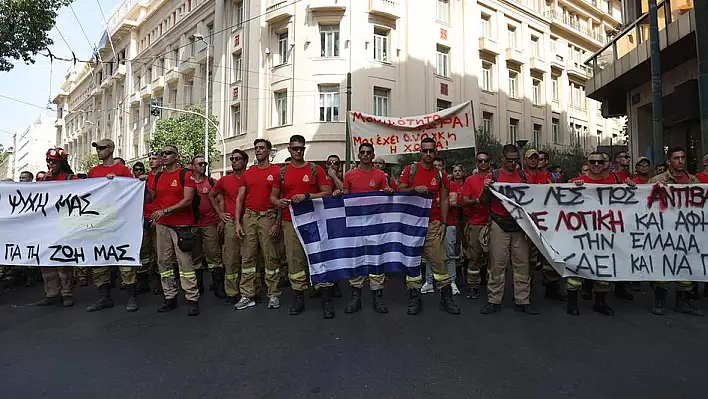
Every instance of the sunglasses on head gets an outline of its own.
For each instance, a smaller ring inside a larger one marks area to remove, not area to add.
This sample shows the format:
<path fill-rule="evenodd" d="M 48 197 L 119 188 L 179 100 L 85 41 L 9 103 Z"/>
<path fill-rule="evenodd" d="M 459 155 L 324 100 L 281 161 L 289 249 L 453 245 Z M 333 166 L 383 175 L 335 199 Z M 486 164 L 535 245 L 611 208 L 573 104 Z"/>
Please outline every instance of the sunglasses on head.
<path fill-rule="evenodd" d="M 197 165 L 201 167 L 205 167 L 210 163 L 206 162 L 198 162 Z"/>
<path fill-rule="evenodd" d="M 95 147 L 97 151 L 102 151 L 108 148 L 108 146 L 97 146 Z"/>
<path fill-rule="evenodd" d="M 605 160 L 588 160 L 588 164 L 593 165 L 601 165 L 605 164 Z"/>
<path fill-rule="evenodd" d="M 289 148 L 295 152 L 304 152 L 305 150 L 305 146 L 294 146 Z"/>
<path fill-rule="evenodd" d="M 239 156 L 234 156 L 230 157 L 230 159 L 232 162 L 241 161 L 243 160 L 243 157 Z"/>
<path fill-rule="evenodd" d="M 171 155 L 176 154 L 176 152 L 169 150 L 165 151 L 162 151 L 161 154 L 163 156 L 167 156 Z"/>
<path fill-rule="evenodd" d="M 421 152 L 424 153 L 428 154 L 432 154 L 436 152 L 436 149 L 421 149 Z"/>

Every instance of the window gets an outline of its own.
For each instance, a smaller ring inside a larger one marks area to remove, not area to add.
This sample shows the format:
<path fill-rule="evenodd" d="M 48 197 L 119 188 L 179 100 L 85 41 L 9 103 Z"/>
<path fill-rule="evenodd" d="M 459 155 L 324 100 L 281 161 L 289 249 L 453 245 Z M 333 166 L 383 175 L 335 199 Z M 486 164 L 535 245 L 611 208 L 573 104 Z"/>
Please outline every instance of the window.
<path fill-rule="evenodd" d="M 193 36 L 189 38 L 189 42 L 190 56 L 194 56 L 196 53 L 196 43 L 197 43 L 194 37 Z"/>
<path fill-rule="evenodd" d="M 540 146 L 541 136 L 542 126 L 539 124 L 534 124 L 533 127 L 533 140 L 534 148 L 538 149 Z"/>
<path fill-rule="evenodd" d="M 518 129 L 518 122 L 520 122 L 516 119 L 511 118 L 510 120 L 509 129 L 509 143 L 514 143 L 517 141 Z"/>
<path fill-rule="evenodd" d="M 558 77 L 556 76 L 552 76 L 551 80 L 552 86 L 552 99 L 555 103 L 559 101 L 559 86 Z"/>
<path fill-rule="evenodd" d="M 560 134 L 559 130 L 560 122 L 559 124 L 559 119 L 553 117 L 552 122 L 552 130 L 553 140 L 554 144 L 558 144 L 560 143 L 559 138 L 559 134 Z"/>
<path fill-rule="evenodd" d="M 450 23 L 450 7 L 449 0 L 437 0 L 437 4 L 436 19 L 441 22 Z"/>
<path fill-rule="evenodd" d="M 571 83 L 570 87 L 571 89 L 571 106 L 580 109 L 585 109 L 585 91 L 584 87 L 576 83 Z"/>
<path fill-rule="evenodd" d="M 389 104 L 390 89 L 374 87 L 374 103 L 373 114 L 377 116 L 388 116 Z"/>
<path fill-rule="evenodd" d="M 177 104 L 177 90 L 176 88 L 174 89 L 170 89 L 170 93 L 169 100 L 168 100 L 172 107 L 175 107 Z"/>
<path fill-rule="evenodd" d="M 242 26 L 244 18 L 244 13 L 243 2 L 237 4 L 234 10 L 234 24 L 236 29 L 240 28 Z"/>
<path fill-rule="evenodd" d="M 438 99 L 437 101 L 436 108 L 437 108 L 436 111 L 440 111 L 452 107 L 452 103 L 448 101 Z"/>
<path fill-rule="evenodd" d="M 339 25 L 320 25 L 321 53 L 321 57 L 339 57 Z"/>
<path fill-rule="evenodd" d="M 447 77 L 449 76 L 449 48 L 439 45 L 437 47 L 437 63 L 436 74 L 440 76 Z"/>
<path fill-rule="evenodd" d="M 518 73 L 514 71 L 509 71 L 508 84 L 509 97 L 512 98 L 518 98 L 517 95 L 517 87 Z"/>
<path fill-rule="evenodd" d="M 275 112 L 275 126 L 282 126 L 287 124 L 287 91 L 274 92 Z"/>
<path fill-rule="evenodd" d="M 234 54 L 232 57 L 232 82 L 240 82 L 242 79 L 242 60 L 241 53 L 237 53 L 239 54 Z"/>
<path fill-rule="evenodd" d="M 555 38 L 551 38 L 550 45 L 550 49 L 551 53 L 555 53 L 556 52 L 557 44 L 557 39 Z"/>
<path fill-rule="evenodd" d="M 339 121 L 339 86 L 321 85 L 319 87 L 319 122 L 328 122 Z"/>
<path fill-rule="evenodd" d="M 232 136 L 237 136 L 242 134 L 241 127 L 241 114 L 240 105 L 237 105 L 232 107 Z"/>
<path fill-rule="evenodd" d="M 492 125 L 493 113 L 483 112 L 483 122 L 482 127 L 484 132 L 487 134 L 491 135 L 492 133 Z"/>
<path fill-rule="evenodd" d="M 508 26 L 508 48 L 516 49 L 518 47 L 517 40 L 517 31 L 516 27 L 512 26 Z"/>
<path fill-rule="evenodd" d="M 179 57 L 179 49 L 174 49 L 172 52 L 172 57 L 173 57 L 172 61 L 172 65 L 176 67 L 177 65 L 178 67 Z M 174 46 L 178 46 L 176 43 Z"/>
<path fill-rule="evenodd" d="M 532 86 L 532 103 L 535 105 L 541 105 L 541 81 L 537 79 L 533 79 Z"/>
<path fill-rule="evenodd" d="M 286 64 L 288 61 L 288 32 L 278 34 L 278 52 L 280 59 L 279 65 Z"/>
<path fill-rule="evenodd" d="M 482 89 L 486 91 L 493 91 L 492 84 L 492 64 L 486 61 L 482 61 Z"/>
<path fill-rule="evenodd" d="M 192 85 L 190 81 L 189 83 L 185 85 L 184 90 L 184 105 L 191 105 L 192 103 Z"/>
<path fill-rule="evenodd" d="M 481 27 L 482 37 L 486 38 L 490 38 L 492 37 L 491 32 L 491 18 L 489 15 L 483 14 L 481 16 Z"/>
<path fill-rule="evenodd" d="M 539 59 L 541 55 L 541 49 L 540 40 L 537 36 L 532 36 L 531 39 L 532 49 L 531 47 L 532 53 L 532 57 Z"/>
<path fill-rule="evenodd" d="M 389 32 L 385 30 L 379 29 L 374 29 L 374 59 L 378 61 L 385 62 L 389 62 L 388 55 L 388 36 Z"/>

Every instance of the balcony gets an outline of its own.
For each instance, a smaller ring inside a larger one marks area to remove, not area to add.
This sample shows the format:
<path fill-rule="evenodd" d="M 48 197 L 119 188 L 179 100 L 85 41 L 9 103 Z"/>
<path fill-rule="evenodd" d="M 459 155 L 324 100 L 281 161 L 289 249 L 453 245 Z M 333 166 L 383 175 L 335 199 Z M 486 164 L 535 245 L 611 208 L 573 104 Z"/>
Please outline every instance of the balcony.
<path fill-rule="evenodd" d="M 270 6 L 266 10 L 265 20 L 269 24 L 283 20 L 288 19 L 294 15 L 294 4 L 289 0 L 270 0 Z"/>
<path fill-rule="evenodd" d="M 547 62 L 541 59 L 535 57 L 531 57 L 529 61 L 529 68 L 538 72 L 544 73 L 549 71 L 549 66 Z"/>
<path fill-rule="evenodd" d="M 179 73 L 182 74 L 187 74 L 192 73 L 195 71 L 196 67 L 198 64 L 196 61 L 195 57 L 191 55 L 190 55 L 184 60 L 183 60 L 179 67 Z"/>
<path fill-rule="evenodd" d="M 551 67 L 563 70 L 567 67 L 566 66 L 565 58 L 561 55 L 557 53 L 551 53 L 552 57 L 550 63 Z"/>
<path fill-rule="evenodd" d="M 143 98 L 150 98 L 152 94 L 151 85 L 149 84 L 147 84 L 143 86 L 140 91 L 140 97 Z"/>
<path fill-rule="evenodd" d="M 180 76 L 180 74 L 177 67 L 172 67 L 167 70 L 165 76 L 165 81 L 168 83 L 174 83 L 178 81 Z"/>
<path fill-rule="evenodd" d="M 489 53 L 493 55 L 500 55 L 500 51 L 499 44 L 494 40 L 490 38 L 484 37 L 479 37 L 479 50 L 485 52 Z"/>
<path fill-rule="evenodd" d="M 401 16 L 402 12 L 400 0 L 369 0 L 369 14 L 375 14 L 380 15 L 388 18 L 397 19 Z"/>
<path fill-rule="evenodd" d="M 113 77 L 122 80 L 125 78 L 126 70 L 126 66 L 124 63 L 120 63 L 117 68 L 113 71 Z"/>
<path fill-rule="evenodd" d="M 140 91 L 136 89 L 133 93 L 130 94 L 130 99 L 129 99 L 131 104 L 135 104 L 140 103 L 141 99 L 140 95 Z"/>
<path fill-rule="evenodd" d="M 523 51 L 518 49 L 512 48 L 507 48 L 506 51 L 506 60 L 520 65 L 525 63 L 526 61 L 523 55 Z"/>
<path fill-rule="evenodd" d="M 552 21 L 552 23 L 560 26 L 565 29 L 603 45 L 610 41 L 608 39 L 604 34 L 592 30 L 580 24 L 575 20 L 569 16 L 555 10 L 548 10 L 543 14 L 546 18 Z"/>
<path fill-rule="evenodd" d="M 151 92 L 154 94 L 161 92 L 164 90 L 165 82 L 165 77 L 163 76 L 158 76 L 157 78 L 153 79 L 151 87 Z"/>
<path fill-rule="evenodd" d="M 350 0 L 311 0 L 309 7 L 310 11 L 314 12 L 337 11 L 342 11 L 346 10 L 346 3 Z"/>
<path fill-rule="evenodd" d="M 196 56 L 194 57 L 194 61 L 199 64 L 202 64 L 206 62 L 207 53 L 205 45 L 201 50 L 197 52 Z M 213 45 L 209 45 L 209 56 L 212 60 L 213 59 L 214 53 L 214 47 Z"/>
<path fill-rule="evenodd" d="M 566 66 L 568 75 L 584 80 L 586 80 L 592 77 L 592 72 L 591 68 L 579 62 L 571 60 L 567 60 Z"/>
<path fill-rule="evenodd" d="M 112 85 L 113 75 L 106 75 L 103 79 L 100 84 L 100 88 L 103 89 L 105 89 Z"/>

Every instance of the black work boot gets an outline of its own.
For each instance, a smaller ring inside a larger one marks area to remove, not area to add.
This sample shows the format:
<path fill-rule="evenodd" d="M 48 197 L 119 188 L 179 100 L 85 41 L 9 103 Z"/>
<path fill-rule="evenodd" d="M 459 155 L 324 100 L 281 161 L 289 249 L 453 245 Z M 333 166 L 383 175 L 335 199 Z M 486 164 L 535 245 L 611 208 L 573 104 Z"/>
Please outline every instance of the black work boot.
<path fill-rule="evenodd" d="M 689 294 L 689 298 L 694 301 L 700 301 L 699 285 L 697 282 L 693 282 L 693 286 L 691 291 Z"/>
<path fill-rule="evenodd" d="M 200 314 L 199 307 L 199 302 L 197 301 L 192 301 L 188 300 L 187 303 L 187 310 L 188 308 L 187 315 L 190 316 L 196 316 Z"/>
<path fill-rule="evenodd" d="M 652 313 L 656 315 L 664 315 L 666 310 L 666 297 L 667 291 L 663 289 L 659 288 L 654 288 L 654 305 L 652 309 Z"/>
<path fill-rule="evenodd" d="M 62 307 L 73 307 L 74 305 L 74 301 L 73 296 L 69 295 L 65 296 L 62 296 Z"/>
<path fill-rule="evenodd" d="M 361 298 L 362 288 L 351 287 L 351 296 L 349 301 L 345 309 L 345 313 L 349 314 L 350 313 L 358 312 L 361 308 Z"/>
<path fill-rule="evenodd" d="M 296 315 L 300 314 L 304 311 L 305 307 L 304 292 L 302 291 L 295 291 L 295 295 L 293 303 L 289 310 L 289 314 L 292 315 Z"/>
<path fill-rule="evenodd" d="M 453 299 L 452 290 L 452 285 L 447 285 L 440 290 L 441 299 L 440 300 L 440 309 L 446 312 L 451 314 L 456 315 L 460 314 L 461 312 L 460 308 L 455 303 Z"/>
<path fill-rule="evenodd" d="M 162 313 L 168 312 L 173 310 L 177 308 L 178 307 L 177 298 L 175 297 L 176 298 L 165 299 L 164 303 L 158 307 L 157 312 Z"/>
<path fill-rule="evenodd" d="M 148 293 L 151 291 L 150 287 L 149 276 L 150 278 L 149 273 L 145 272 L 146 273 L 139 273 L 137 274 L 137 278 L 136 295 L 139 294 L 144 293 Z"/>
<path fill-rule="evenodd" d="M 221 267 L 212 270 L 211 272 L 214 289 L 214 294 L 217 298 L 221 299 L 226 298 L 225 285 L 225 269 Z"/>
<path fill-rule="evenodd" d="M 603 314 L 607 316 L 614 316 L 614 312 L 605 301 L 606 297 L 606 293 L 602 292 L 602 293 L 595 292 L 595 302 L 593 306 L 593 311 Z"/>
<path fill-rule="evenodd" d="M 544 296 L 546 300 L 547 299 L 561 302 L 565 302 L 568 298 L 563 292 L 560 287 L 560 283 L 556 281 L 549 283 L 545 286 L 545 292 Z"/>
<path fill-rule="evenodd" d="M 137 283 L 127 285 L 128 297 L 126 307 L 126 311 L 130 312 L 134 312 L 139 310 L 139 305 L 136 298 L 137 292 Z"/>
<path fill-rule="evenodd" d="M 335 317 L 335 312 L 332 301 L 332 293 L 333 287 L 321 287 L 322 295 L 322 302 L 323 318 L 327 319 L 331 319 Z"/>
<path fill-rule="evenodd" d="M 374 310 L 378 313 L 388 313 L 388 309 L 383 300 L 383 290 L 381 289 L 379 290 L 374 290 L 372 291 L 373 303 L 372 303 Z"/>
<path fill-rule="evenodd" d="M 112 308 L 114 305 L 114 303 L 110 293 L 110 284 L 104 284 L 98 287 L 100 297 L 98 301 L 93 304 L 86 309 L 88 313 L 89 312 L 99 311 L 108 308 Z"/>
<path fill-rule="evenodd" d="M 705 314 L 701 310 L 696 307 L 691 298 L 689 291 L 677 291 L 676 296 L 676 304 L 675 311 L 677 312 L 686 314 L 694 316 L 702 316 Z"/>
<path fill-rule="evenodd" d="M 321 293 L 320 289 L 313 287 L 311 287 L 310 292 L 310 298 L 319 298 L 321 297 Z"/>
<path fill-rule="evenodd" d="M 578 316 L 580 314 L 579 310 L 579 306 L 578 299 L 579 294 L 577 290 L 572 290 L 574 291 L 568 291 L 568 299 L 566 311 L 570 315 Z"/>
<path fill-rule="evenodd" d="M 488 302 L 480 311 L 481 314 L 490 314 L 498 312 L 502 311 L 501 310 L 501 304 L 496 304 L 490 303 Z"/>
<path fill-rule="evenodd" d="M 584 300 L 591 300 L 593 296 L 593 285 L 592 281 L 588 280 L 583 280 L 582 286 L 581 297 Z"/>
<path fill-rule="evenodd" d="M 46 297 L 41 300 L 31 304 L 33 305 L 31 306 L 36 306 L 40 307 L 54 305 L 54 304 L 58 304 L 62 301 L 60 297 Z"/>
<path fill-rule="evenodd" d="M 197 283 L 197 288 L 201 296 L 202 295 L 203 295 L 205 291 L 204 288 L 204 280 L 203 282 L 204 275 L 204 271 L 203 269 L 202 269 L 195 270 L 196 281 Z"/>
<path fill-rule="evenodd" d="M 340 287 L 339 282 L 335 282 L 332 287 L 331 294 L 332 292 L 331 296 L 334 297 L 338 298 L 342 297 L 342 293 Z"/>
<path fill-rule="evenodd" d="M 514 310 L 518 312 L 524 313 L 530 315 L 539 315 L 540 313 L 536 308 L 529 303 L 530 304 L 514 304 Z"/>
<path fill-rule="evenodd" d="M 468 299 L 472 299 L 474 300 L 479 298 L 479 288 L 477 287 L 470 287 L 469 291 L 466 297 Z"/>
<path fill-rule="evenodd" d="M 420 289 L 411 288 L 413 289 L 409 289 L 409 303 L 407 309 L 407 315 L 415 315 L 419 314 L 422 310 L 422 302 L 421 293 Z"/>
<path fill-rule="evenodd" d="M 633 300 L 634 298 L 632 293 L 628 290 L 627 283 L 625 282 L 615 282 L 614 292 L 614 296 L 621 299 L 628 300 Z"/>

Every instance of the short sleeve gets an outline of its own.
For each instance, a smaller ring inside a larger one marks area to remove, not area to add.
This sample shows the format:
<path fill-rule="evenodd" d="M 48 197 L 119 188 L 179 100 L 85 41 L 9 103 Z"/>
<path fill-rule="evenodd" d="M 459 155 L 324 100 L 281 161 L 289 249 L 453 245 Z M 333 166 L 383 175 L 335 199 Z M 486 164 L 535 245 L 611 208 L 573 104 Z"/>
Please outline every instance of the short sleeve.
<path fill-rule="evenodd" d="M 224 188 L 224 178 L 217 180 L 213 189 L 216 193 L 222 193 Z"/>
<path fill-rule="evenodd" d="M 185 175 L 185 181 L 184 186 L 187 187 L 191 187 L 196 189 L 196 183 L 192 178 L 192 174 L 191 172 L 187 172 Z"/>
<path fill-rule="evenodd" d="M 352 170 L 345 174 L 344 179 L 343 185 L 345 190 L 351 191 L 351 183 L 352 177 L 351 173 L 354 171 Z"/>
<path fill-rule="evenodd" d="M 409 165 L 407 166 L 406 166 L 400 176 L 399 181 L 399 185 L 402 184 L 408 184 L 410 171 L 410 165 Z"/>
<path fill-rule="evenodd" d="M 317 180 L 319 186 L 325 185 L 330 185 L 330 183 L 329 183 L 326 175 L 323 168 L 316 164 L 316 168 Z"/>
<path fill-rule="evenodd" d="M 121 170 L 121 174 L 118 176 L 127 177 L 134 177 L 131 171 L 127 166 L 123 165 L 123 167 Z"/>
<path fill-rule="evenodd" d="M 447 174 L 445 171 L 442 171 L 442 186 L 447 189 L 450 190 L 451 188 L 451 183 Z"/>
<path fill-rule="evenodd" d="M 462 192 L 461 194 L 463 197 L 470 198 L 472 193 L 472 177 L 468 177 L 465 181 L 462 188 Z"/>

